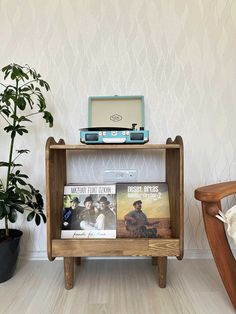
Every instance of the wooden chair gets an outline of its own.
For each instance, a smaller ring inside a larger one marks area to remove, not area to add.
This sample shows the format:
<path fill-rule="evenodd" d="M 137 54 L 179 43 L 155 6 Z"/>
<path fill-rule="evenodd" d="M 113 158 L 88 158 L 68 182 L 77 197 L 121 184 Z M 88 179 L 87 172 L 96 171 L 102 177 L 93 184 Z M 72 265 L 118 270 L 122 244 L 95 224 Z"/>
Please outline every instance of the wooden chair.
<path fill-rule="evenodd" d="M 225 232 L 224 223 L 219 220 L 215 216 L 221 209 L 221 200 L 225 197 L 236 193 L 236 181 L 230 181 L 232 182 L 227 182 L 201 187 L 195 190 L 195 198 L 200 201 L 201 201 L 205 228 L 211 250 L 217 267 L 226 290 L 233 305 L 236 310 L 236 261 L 233 255 Z"/>

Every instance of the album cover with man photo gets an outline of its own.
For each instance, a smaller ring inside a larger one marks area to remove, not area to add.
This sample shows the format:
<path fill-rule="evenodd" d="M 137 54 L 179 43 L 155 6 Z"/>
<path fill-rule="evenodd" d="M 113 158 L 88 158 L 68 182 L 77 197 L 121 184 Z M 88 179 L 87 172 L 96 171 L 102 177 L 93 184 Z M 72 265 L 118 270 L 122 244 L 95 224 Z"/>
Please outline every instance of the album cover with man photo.
<path fill-rule="evenodd" d="M 170 238 L 171 235 L 170 222 L 169 196 L 167 183 L 158 182 L 156 183 L 121 183 L 116 185 L 117 193 L 117 237 L 124 238 Z"/>
<path fill-rule="evenodd" d="M 62 215 L 62 225 L 61 238 L 116 238 L 116 185 L 69 185 L 64 187 L 64 195 Z"/>

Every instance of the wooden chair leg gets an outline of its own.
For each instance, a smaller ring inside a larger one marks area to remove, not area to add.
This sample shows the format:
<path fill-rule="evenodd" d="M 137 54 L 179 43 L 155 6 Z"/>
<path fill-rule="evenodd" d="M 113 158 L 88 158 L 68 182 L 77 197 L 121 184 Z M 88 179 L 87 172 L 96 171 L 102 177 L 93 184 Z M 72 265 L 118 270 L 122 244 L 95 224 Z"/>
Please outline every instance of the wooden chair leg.
<path fill-rule="evenodd" d="M 166 283 L 167 267 L 167 256 L 160 256 L 162 257 L 157 257 L 157 261 L 159 272 L 159 287 L 164 288 L 166 287 Z"/>
<path fill-rule="evenodd" d="M 73 288 L 74 282 L 74 257 L 64 257 L 64 272 L 65 288 L 68 290 Z"/>
<path fill-rule="evenodd" d="M 157 265 L 157 257 L 155 256 L 153 257 L 152 258 L 152 265 L 155 265 L 153 266 Z"/>
<path fill-rule="evenodd" d="M 81 265 L 81 257 L 75 257 L 75 263 L 77 266 Z"/>
<path fill-rule="evenodd" d="M 205 228 L 211 250 L 217 267 L 225 288 L 234 307 L 236 310 L 236 261 L 233 255 L 230 247 L 228 241 L 225 231 L 223 223 L 215 217 L 207 213 L 209 212 L 208 207 L 214 205 L 209 205 L 206 203 L 202 202 L 203 216 Z M 221 208 L 220 202 L 219 204 L 215 204 L 215 208 Z"/>

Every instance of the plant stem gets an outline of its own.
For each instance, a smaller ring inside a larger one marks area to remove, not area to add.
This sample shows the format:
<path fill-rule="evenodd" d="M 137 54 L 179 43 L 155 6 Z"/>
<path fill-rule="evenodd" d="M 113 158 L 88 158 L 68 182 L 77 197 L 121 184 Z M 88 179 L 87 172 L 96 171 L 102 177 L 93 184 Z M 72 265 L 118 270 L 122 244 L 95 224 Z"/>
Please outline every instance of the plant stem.
<path fill-rule="evenodd" d="M 11 161 L 13 162 L 22 154 L 20 153 Z"/>
<path fill-rule="evenodd" d="M 27 117 L 38 114 L 41 112 L 36 112 L 31 114 L 25 115 L 25 117 Z"/>
<path fill-rule="evenodd" d="M 5 190 L 4 185 L 2 180 L 0 178 L 0 184 L 2 185 L 3 189 L 4 190 Z"/>
<path fill-rule="evenodd" d="M 11 137 L 10 151 L 9 154 L 9 161 L 7 174 L 6 191 L 9 187 L 10 175 L 11 171 L 12 157 L 13 153 L 13 149 L 14 145 L 15 135 Z M 14 115 L 12 116 L 16 117 L 17 109 L 17 103 L 19 88 L 18 83 L 19 85 L 19 81 L 20 80 L 16 79 L 16 100 L 14 103 Z M 7 215 L 5 218 L 5 224 L 6 236 L 9 236 L 8 218 L 8 216 Z M 15 128 L 17 122 L 15 118 L 13 118 L 13 127 Z"/>
<path fill-rule="evenodd" d="M 5 234 L 7 238 L 9 235 L 9 229 L 8 222 L 8 218 L 9 217 L 5 216 Z"/>
<path fill-rule="evenodd" d="M 20 88 L 22 88 L 22 87 L 27 85 L 35 81 L 38 81 L 35 79 L 30 81 L 26 83 L 23 84 L 23 86 L 22 84 Z"/>
<path fill-rule="evenodd" d="M 2 113 L 0 113 L 0 114 L 6 122 L 10 125 L 10 122 L 6 119 Z"/>

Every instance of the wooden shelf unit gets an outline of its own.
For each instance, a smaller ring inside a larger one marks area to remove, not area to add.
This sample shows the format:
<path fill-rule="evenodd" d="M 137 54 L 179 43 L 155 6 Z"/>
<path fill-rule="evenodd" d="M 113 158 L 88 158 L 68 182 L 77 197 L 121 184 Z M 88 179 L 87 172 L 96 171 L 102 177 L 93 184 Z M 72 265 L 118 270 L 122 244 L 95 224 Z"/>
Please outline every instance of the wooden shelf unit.
<path fill-rule="evenodd" d="M 74 259 L 79 265 L 80 261 L 80 257 L 89 256 L 151 256 L 153 265 L 158 265 L 159 271 L 159 287 L 166 287 L 167 256 L 176 256 L 180 261 L 183 257 L 183 186 L 183 142 L 181 136 L 177 136 L 173 142 L 169 137 L 165 144 L 124 145 L 66 145 L 61 138 L 57 144 L 53 137 L 48 138 L 46 145 L 46 183 L 47 215 L 47 248 L 49 261 L 53 261 L 57 257 L 64 257 L 65 287 L 70 290 L 73 287 Z M 66 152 L 71 150 L 76 151 L 96 151 L 106 150 L 110 151 L 119 150 L 139 150 L 146 154 L 151 150 L 165 150 L 166 178 L 169 188 L 169 192 L 171 223 L 172 238 L 168 239 L 125 239 L 121 238 L 113 239 L 61 239 L 61 229 L 64 187 L 67 183 L 66 172 Z"/>

